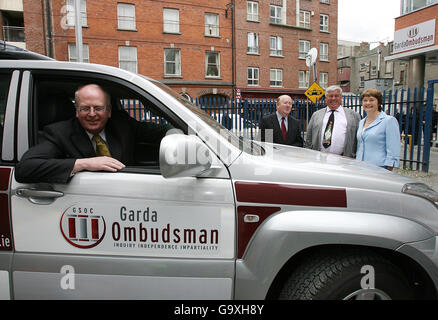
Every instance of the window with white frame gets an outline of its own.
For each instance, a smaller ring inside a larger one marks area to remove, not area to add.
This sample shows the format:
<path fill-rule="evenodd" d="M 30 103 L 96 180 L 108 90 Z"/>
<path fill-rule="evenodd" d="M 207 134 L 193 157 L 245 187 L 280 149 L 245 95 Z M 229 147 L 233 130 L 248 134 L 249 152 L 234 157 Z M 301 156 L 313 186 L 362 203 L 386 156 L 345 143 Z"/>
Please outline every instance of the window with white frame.
<path fill-rule="evenodd" d="M 248 67 L 248 86 L 258 86 L 259 84 L 259 68 L 255 67 Z"/>
<path fill-rule="evenodd" d="M 310 41 L 304 40 L 299 40 L 299 59 L 306 59 L 306 56 L 310 49 Z"/>
<path fill-rule="evenodd" d="M 213 77 L 215 78 L 220 77 L 220 57 L 219 52 L 215 52 L 209 51 L 207 52 L 206 53 L 206 77 Z"/>
<path fill-rule="evenodd" d="M 299 26 L 301 27 L 310 29 L 310 18 L 311 14 L 310 11 L 302 10 L 300 10 L 299 19 Z"/>
<path fill-rule="evenodd" d="M 68 45 L 68 57 L 70 62 L 77 62 L 78 60 L 76 46 L 76 44 L 70 43 Z M 89 49 L 88 44 L 83 44 L 82 47 L 83 50 L 82 51 L 83 62 L 89 63 Z"/>
<path fill-rule="evenodd" d="M 319 85 L 322 87 L 320 88 L 326 89 L 328 86 L 328 73 L 326 72 L 320 72 L 319 77 Z"/>
<path fill-rule="evenodd" d="M 328 43 L 320 43 L 320 61 L 328 61 Z"/>
<path fill-rule="evenodd" d="M 329 4 L 329 0 L 320 0 L 320 4 L 321 3 Z"/>
<path fill-rule="evenodd" d="M 118 29 L 129 30 L 136 30 L 135 8 L 135 5 L 131 4 L 119 3 L 118 2 L 117 7 Z"/>
<path fill-rule="evenodd" d="M 124 46 L 119 46 L 118 50 L 119 56 L 119 68 L 136 73 L 137 73 L 137 49 L 136 47 Z"/>
<path fill-rule="evenodd" d="M 327 32 L 329 31 L 329 16 L 325 14 L 321 14 L 320 17 L 320 31 Z"/>
<path fill-rule="evenodd" d="M 259 5 L 258 7 L 258 2 L 251 1 L 247 1 L 247 20 L 250 21 L 257 21 L 259 20 L 258 11 Z"/>
<path fill-rule="evenodd" d="M 282 22 L 282 7 L 274 5 L 270 5 L 270 23 L 281 24 Z"/>
<path fill-rule="evenodd" d="M 67 26 L 75 26 L 75 0 L 67 0 L 67 7 L 66 5 L 67 12 L 67 16 L 66 14 L 67 20 Z M 87 25 L 86 3 L 86 0 L 81 0 L 80 3 L 80 11 L 81 17 L 82 27 L 86 27 Z"/>
<path fill-rule="evenodd" d="M 258 34 L 256 33 L 252 33 L 252 32 L 247 34 L 248 38 L 247 53 L 251 53 L 256 54 L 259 52 L 258 38 Z"/>
<path fill-rule="evenodd" d="M 270 69 L 270 86 L 273 87 L 282 87 L 283 83 L 283 70 L 281 69 Z"/>
<path fill-rule="evenodd" d="M 179 23 L 179 11 L 178 9 L 174 9 L 164 8 L 163 13 L 163 32 L 168 33 L 178 33 L 180 32 Z"/>
<path fill-rule="evenodd" d="M 219 16 L 218 14 L 210 13 L 205 13 L 205 35 L 208 36 L 219 36 Z"/>
<path fill-rule="evenodd" d="M 270 55 L 273 56 L 281 56 L 283 55 L 282 44 L 282 37 L 276 36 L 271 36 L 270 39 Z"/>
<path fill-rule="evenodd" d="M 181 58 L 180 49 L 175 49 L 172 48 L 168 49 L 164 49 L 164 54 L 165 76 L 181 76 Z"/>
<path fill-rule="evenodd" d="M 310 75 L 309 71 L 299 71 L 299 88 L 307 88 L 309 87 Z"/>

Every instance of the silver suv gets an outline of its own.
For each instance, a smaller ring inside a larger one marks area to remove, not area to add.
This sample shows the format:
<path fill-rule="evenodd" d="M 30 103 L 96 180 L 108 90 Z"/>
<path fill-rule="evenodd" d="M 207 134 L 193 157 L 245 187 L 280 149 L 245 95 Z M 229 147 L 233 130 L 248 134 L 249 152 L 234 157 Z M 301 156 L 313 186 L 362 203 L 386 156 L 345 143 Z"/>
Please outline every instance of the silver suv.
<path fill-rule="evenodd" d="M 158 82 L 109 66 L 51 61 L 2 60 L 0 64 L 0 116 L 2 128 L 0 183 L 0 297 L 15 299 L 359 299 L 403 299 L 436 298 L 438 279 L 438 253 L 436 248 L 438 227 L 437 194 L 424 184 L 356 160 L 300 148 L 247 141 L 234 135 L 193 105 Z M 110 91 L 112 107 L 140 121 L 167 123 L 171 129 L 158 145 L 136 145 L 136 164 L 116 173 L 83 172 L 76 174 L 68 184 L 17 183 L 13 169 L 27 149 L 43 139 L 41 132 L 45 125 L 75 116 L 73 101 L 76 88 L 85 83 L 96 83 Z"/>

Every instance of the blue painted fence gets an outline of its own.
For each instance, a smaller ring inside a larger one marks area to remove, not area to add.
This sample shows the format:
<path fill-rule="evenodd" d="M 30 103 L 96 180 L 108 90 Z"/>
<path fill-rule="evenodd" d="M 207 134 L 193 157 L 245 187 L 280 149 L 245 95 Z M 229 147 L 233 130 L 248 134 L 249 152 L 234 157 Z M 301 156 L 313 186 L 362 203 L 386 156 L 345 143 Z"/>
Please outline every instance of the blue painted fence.
<path fill-rule="evenodd" d="M 400 90 L 384 92 L 383 110 L 397 119 L 399 123 L 402 146 L 401 167 L 407 169 L 428 171 L 429 158 L 433 132 L 436 132 L 436 118 L 432 119 L 433 113 L 431 108 L 427 108 L 425 96 L 425 88 L 419 89 Z M 198 106 L 226 128 L 241 136 L 250 139 L 255 139 L 259 131 L 259 125 L 263 116 L 275 112 L 275 99 L 251 99 L 239 100 L 202 98 L 192 101 Z M 325 97 L 314 104 L 306 99 L 294 99 L 292 115 L 299 120 L 303 139 L 305 139 L 306 126 L 313 113 L 321 108 L 325 107 Z M 360 114 L 362 118 L 366 115 L 362 109 L 360 95 L 343 96 L 343 105 L 354 110 Z"/>

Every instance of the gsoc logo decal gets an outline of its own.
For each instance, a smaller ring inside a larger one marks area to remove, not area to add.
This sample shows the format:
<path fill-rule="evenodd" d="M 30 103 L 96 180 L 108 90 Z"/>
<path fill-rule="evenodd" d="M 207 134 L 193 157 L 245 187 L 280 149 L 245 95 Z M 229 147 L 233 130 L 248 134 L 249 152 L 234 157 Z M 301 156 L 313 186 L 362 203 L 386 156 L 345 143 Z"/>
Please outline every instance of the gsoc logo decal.
<path fill-rule="evenodd" d="M 94 208 L 87 208 L 72 206 L 63 213 L 60 222 L 60 226 L 61 232 L 67 242 L 76 247 L 86 249 L 95 247 L 103 240 L 106 230 L 106 224 L 103 216 L 95 215 L 95 211 Z"/>

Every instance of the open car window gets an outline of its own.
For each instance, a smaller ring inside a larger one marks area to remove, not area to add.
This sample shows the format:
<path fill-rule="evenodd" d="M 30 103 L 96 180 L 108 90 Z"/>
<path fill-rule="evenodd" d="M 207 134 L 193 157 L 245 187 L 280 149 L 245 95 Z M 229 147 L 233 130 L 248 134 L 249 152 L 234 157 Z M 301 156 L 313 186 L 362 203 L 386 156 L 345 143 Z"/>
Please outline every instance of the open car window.
<path fill-rule="evenodd" d="M 186 132 L 181 126 L 176 124 L 175 115 L 168 115 L 161 104 L 142 92 L 137 88 L 132 88 L 119 82 L 106 79 L 92 78 L 79 75 L 52 74 L 33 74 L 33 92 L 32 96 L 33 106 L 33 121 L 31 146 L 44 140 L 44 127 L 55 122 L 76 118 L 75 100 L 75 91 L 84 84 L 95 83 L 101 86 L 110 95 L 112 111 L 111 121 L 116 121 L 122 117 L 128 117 L 140 124 L 139 128 L 157 128 L 160 134 L 157 139 L 141 139 L 142 130 L 138 130 L 139 134 L 135 142 L 134 162 L 126 165 L 125 171 L 146 169 L 159 171 L 159 149 L 161 138 L 170 130 L 176 128 Z"/>

